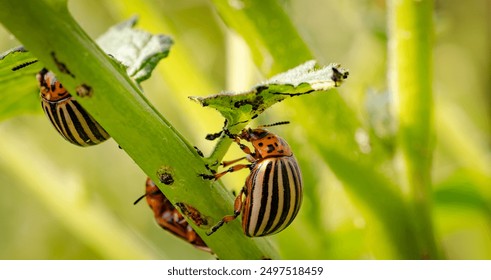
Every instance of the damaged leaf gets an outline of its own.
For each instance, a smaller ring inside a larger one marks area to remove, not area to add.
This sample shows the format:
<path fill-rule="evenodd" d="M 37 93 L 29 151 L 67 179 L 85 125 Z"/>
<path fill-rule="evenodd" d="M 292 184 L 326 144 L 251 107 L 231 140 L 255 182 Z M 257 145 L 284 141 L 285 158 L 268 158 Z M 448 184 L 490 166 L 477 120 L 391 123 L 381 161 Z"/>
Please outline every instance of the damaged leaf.
<path fill-rule="evenodd" d="M 319 91 L 325 91 L 340 86 L 343 81 L 348 77 L 349 72 L 341 67 L 337 64 L 331 64 L 321 68 L 317 66 L 315 61 L 311 60 L 288 71 L 277 75 L 266 81 L 255 86 L 249 91 L 241 93 L 222 93 L 205 97 L 190 97 L 190 99 L 198 102 L 203 106 L 209 106 L 217 110 L 227 119 L 229 124 L 233 124 L 245 122 L 255 118 L 268 108 L 276 103 L 281 101 L 288 97 L 292 97 Z"/>
<path fill-rule="evenodd" d="M 155 35 L 149 33 L 145 31 L 134 28 L 138 19 L 134 17 L 128 20 L 110 28 L 106 33 L 99 37 L 96 41 L 101 48 L 108 54 L 127 67 L 127 74 L 138 83 L 149 78 L 153 70 L 161 59 L 167 56 L 173 43 L 172 39 L 168 36 L 159 34 Z"/>

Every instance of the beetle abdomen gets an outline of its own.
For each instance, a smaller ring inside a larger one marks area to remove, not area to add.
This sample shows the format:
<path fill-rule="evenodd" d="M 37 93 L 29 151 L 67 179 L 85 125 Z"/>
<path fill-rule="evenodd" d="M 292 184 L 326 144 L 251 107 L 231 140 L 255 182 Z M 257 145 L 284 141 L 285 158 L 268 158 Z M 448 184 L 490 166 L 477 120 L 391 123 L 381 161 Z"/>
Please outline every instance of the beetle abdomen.
<path fill-rule="evenodd" d="M 68 141 L 79 146 L 88 146 L 98 144 L 110 138 L 109 134 L 105 131 L 95 119 L 83 109 L 77 101 L 73 99 L 71 95 L 56 78 L 54 74 L 46 69 L 42 69 L 36 76 L 39 83 L 40 89 L 41 104 L 46 115 L 59 133 Z"/>
<path fill-rule="evenodd" d="M 248 236 L 261 236 L 270 235 L 281 231 L 287 227 L 294 219 L 299 211 L 302 200 L 302 179 L 300 170 L 296 160 L 293 155 L 288 156 L 268 158 L 258 162 L 247 179 L 246 184 L 247 191 L 246 195 L 246 199 L 243 211 L 243 220 L 242 224 L 244 232 Z"/>
<path fill-rule="evenodd" d="M 72 143 L 81 146 L 96 145 L 110 138 L 109 134 L 97 123 L 94 118 L 90 115 L 70 96 L 66 99 L 53 102 L 42 99 L 42 105 L 44 112 L 58 132 L 67 140 Z"/>

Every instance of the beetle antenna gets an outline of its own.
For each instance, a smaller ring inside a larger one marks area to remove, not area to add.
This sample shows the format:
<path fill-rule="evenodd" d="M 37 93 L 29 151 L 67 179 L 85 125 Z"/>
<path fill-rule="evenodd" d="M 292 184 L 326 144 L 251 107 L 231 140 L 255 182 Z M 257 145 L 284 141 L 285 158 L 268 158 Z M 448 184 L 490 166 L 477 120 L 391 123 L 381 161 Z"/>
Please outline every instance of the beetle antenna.
<path fill-rule="evenodd" d="M 135 205 L 141 200 L 148 195 L 146 194 L 143 195 L 136 200 L 133 204 Z"/>
<path fill-rule="evenodd" d="M 288 124 L 291 122 L 287 121 L 282 121 L 280 122 L 273 123 L 271 124 L 262 125 L 258 126 L 263 128 L 265 127 L 269 127 Z"/>

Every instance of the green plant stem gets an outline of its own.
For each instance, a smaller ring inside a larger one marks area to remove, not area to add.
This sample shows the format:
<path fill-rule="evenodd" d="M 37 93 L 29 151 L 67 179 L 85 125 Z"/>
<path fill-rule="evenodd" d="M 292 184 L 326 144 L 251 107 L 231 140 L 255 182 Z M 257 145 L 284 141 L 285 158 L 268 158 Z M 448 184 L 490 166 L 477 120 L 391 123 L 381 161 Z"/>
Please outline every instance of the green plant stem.
<path fill-rule="evenodd" d="M 198 177 L 198 173 L 206 173 L 203 160 L 197 155 L 193 148 L 148 102 L 143 96 L 136 85 L 132 83 L 122 69 L 105 54 L 98 47 L 83 31 L 73 19 L 67 10 L 66 1 L 58 0 L 27 0 L 20 5 L 11 1 L 1 0 L 0 5 L 0 21 L 7 28 L 55 74 L 69 91 L 75 94 L 77 86 L 86 85 L 92 89 L 92 96 L 83 98 L 73 95 L 95 119 L 103 126 L 122 148 L 154 181 L 158 182 L 157 171 L 163 166 L 170 169 L 175 182 L 170 186 L 158 184 L 162 191 L 173 202 L 183 202 L 196 208 L 205 216 L 211 217 L 209 223 L 212 224 L 225 215 L 232 214 L 233 196 L 223 188 L 213 187 L 211 183 Z M 251 239 L 245 236 L 242 232 L 239 222 L 235 221 L 224 227 L 213 235 L 209 237 L 202 233 L 207 229 L 200 229 L 190 222 L 220 259 L 247 259 L 278 258 L 266 238 Z"/>
<path fill-rule="evenodd" d="M 398 146 L 402 159 L 403 166 L 401 180 L 404 188 L 408 189 L 408 199 L 416 232 L 418 249 L 421 258 L 438 258 L 434 236 L 431 213 L 431 175 L 432 157 L 434 136 L 433 121 L 432 66 L 431 62 L 433 25 L 432 21 L 433 1 L 429 0 L 416 1 L 410 0 L 389 0 L 388 4 L 389 8 L 389 39 L 390 87 L 396 98 L 395 105 L 399 128 L 398 135 Z"/>

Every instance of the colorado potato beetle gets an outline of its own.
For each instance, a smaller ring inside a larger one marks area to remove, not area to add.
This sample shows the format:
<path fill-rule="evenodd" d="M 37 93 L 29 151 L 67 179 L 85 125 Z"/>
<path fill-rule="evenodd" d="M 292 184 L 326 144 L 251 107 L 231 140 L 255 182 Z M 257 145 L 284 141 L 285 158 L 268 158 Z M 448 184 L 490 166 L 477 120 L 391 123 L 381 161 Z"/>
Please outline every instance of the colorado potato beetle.
<path fill-rule="evenodd" d="M 233 139 L 246 154 L 246 156 L 238 159 L 221 163 L 225 168 L 241 160 L 247 159 L 251 164 L 237 164 L 220 173 L 212 175 L 200 174 L 203 178 L 217 180 L 225 174 L 249 167 L 250 173 L 246 179 L 245 185 L 235 199 L 234 208 L 234 214 L 223 217 L 207 234 L 211 235 L 226 223 L 235 219 L 242 213 L 242 228 L 245 234 L 250 237 L 256 237 L 270 235 L 280 232 L 290 225 L 299 211 L 302 200 L 302 175 L 298 164 L 287 142 L 280 137 L 262 128 L 267 126 L 254 129 L 244 129 L 238 134 L 234 135 L 227 130 L 222 131 L 228 136 Z M 254 152 L 247 146 L 241 143 L 241 140 L 250 142 L 254 148 Z M 287 123 L 286 122 L 269 125 L 268 126 Z"/>
<path fill-rule="evenodd" d="M 136 200 L 134 203 L 135 204 L 145 197 L 149 206 L 154 213 L 154 217 L 156 221 L 163 229 L 188 242 L 197 248 L 207 252 L 212 252 L 201 238 L 188 223 L 185 219 L 160 190 L 150 178 L 147 178 L 145 186 L 145 194 Z"/>
<path fill-rule="evenodd" d="M 57 131 L 68 141 L 79 146 L 89 146 L 98 144 L 110 138 L 109 134 L 105 131 L 93 117 L 85 111 L 77 101 L 73 99 L 69 92 L 65 89 L 52 72 L 46 69 L 42 69 L 37 75 L 37 79 L 40 87 L 41 104 L 45 113 Z"/>

